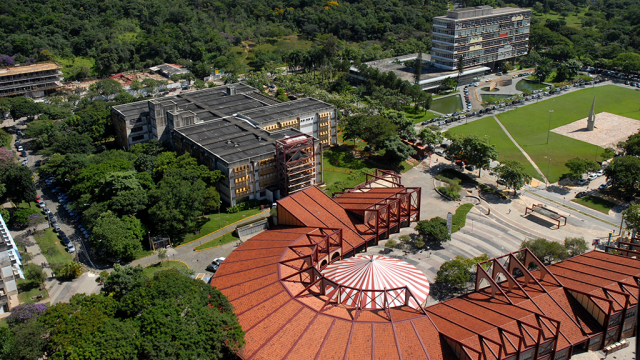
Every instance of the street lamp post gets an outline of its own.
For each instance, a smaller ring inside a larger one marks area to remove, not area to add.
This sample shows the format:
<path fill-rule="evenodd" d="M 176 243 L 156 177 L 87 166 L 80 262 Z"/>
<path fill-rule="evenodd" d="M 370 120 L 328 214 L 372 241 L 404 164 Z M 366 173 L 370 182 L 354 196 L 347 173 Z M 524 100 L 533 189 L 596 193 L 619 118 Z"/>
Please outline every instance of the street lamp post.
<path fill-rule="evenodd" d="M 549 182 L 550 184 L 549 177 L 550 167 L 550 163 L 551 159 L 549 157 L 548 162 L 547 178 L 548 183 Z"/>
<path fill-rule="evenodd" d="M 551 118 L 554 111 L 553 110 L 549 110 L 550 114 L 549 121 L 548 134 L 547 141 L 547 145 L 549 142 L 550 130 L 551 122 Z"/>

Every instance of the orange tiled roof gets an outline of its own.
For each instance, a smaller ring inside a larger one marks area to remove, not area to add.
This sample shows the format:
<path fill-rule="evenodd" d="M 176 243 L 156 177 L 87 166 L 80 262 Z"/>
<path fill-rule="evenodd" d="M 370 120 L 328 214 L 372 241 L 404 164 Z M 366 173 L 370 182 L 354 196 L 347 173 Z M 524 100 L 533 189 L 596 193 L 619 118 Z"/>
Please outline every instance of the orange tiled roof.
<path fill-rule="evenodd" d="M 633 287 L 633 276 L 640 275 L 640 262 L 601 252 L 591 252 L 548 267 L 561 283 L 550 277 L 526 285 L 521 277 L 516 279 L 521 287 L 508 288 L 505 281 L 499 284 L 506 296 L 498 292 L 492 295 L 489 287 L 419 310 L 405 306 L 389 309 L 361 310 L 336 302 L 329 302 L 330 295 L 321 293 L 308 274 L 297 269 L 305 269 L 305 260 L 297 258 L 310 254 L 318 239 L 312 236 L 328 233 L 322 228 L 340 228 L 344 237 L 352 240 L 353 244 L 343 246 L 343 251 L 364 241 L 352 220 L 340 205 L 315 188 L 309 188 L 279 201 L 279 205 L 296 216 L 305 227 L 282 226 L 263 232 L 248 240 L 230 254 L 211 281 L 212 285 L 220 289 L 231 301 L 245 335 L 246 344 L 237 354 L 244 359 L 421 359 L 440 360 L 457 358 L 450 346 L 453 342 L 463 344 L 470 353 L 483 348 L 512 355 L 521 340 L 523 349 L 534 347 L 540 331 L 541 343 L 558 338 L 557 351 L 579 343 L 605 330 L 568 291 L 573 288 L 600 296 L 608 289 L 623 292 L 625 286 Z M 611 295 L 622 301 L 625 295 Z M 307 277 L 306 283 L 295 280 Z"/>

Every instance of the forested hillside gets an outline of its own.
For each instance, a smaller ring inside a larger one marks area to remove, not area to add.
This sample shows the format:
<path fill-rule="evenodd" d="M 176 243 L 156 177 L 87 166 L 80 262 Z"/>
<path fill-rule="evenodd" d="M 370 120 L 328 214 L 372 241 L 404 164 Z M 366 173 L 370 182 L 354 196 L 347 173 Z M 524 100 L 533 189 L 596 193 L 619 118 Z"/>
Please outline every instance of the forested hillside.
<path fill-rule="evenodd" d="M 368 0 L 347 2 L 319 0 L 246 0 L 242 1 L 232 0 L 82 0 L 5 0 L 0 3 L 0 53 L 16 57 L 18 62 L 29 57 L 40 60 L 54 56 L 69 58 L 74 56 L 94 58 L 96 72 L 104 74 L 126 69 L 147 67 L 162 62 L 177 62 L 182 59 L 213 64 L 217 67 L 235 70 L 240 66 L 228 52 L 230 48 L 244 40 L 260 41 L 264 38 L 276 38 L 297 33 L 312 39 L 318 34 L 330 33 L 348 42 L 382 41 L 386 49 L 392 49 L 404 40 L 413 40 L 407 51 L 425 50 L 429 39 L 424 35 L 429 30 L 432 17 L 444 14 L 447 8 L 447 0 Z"/>

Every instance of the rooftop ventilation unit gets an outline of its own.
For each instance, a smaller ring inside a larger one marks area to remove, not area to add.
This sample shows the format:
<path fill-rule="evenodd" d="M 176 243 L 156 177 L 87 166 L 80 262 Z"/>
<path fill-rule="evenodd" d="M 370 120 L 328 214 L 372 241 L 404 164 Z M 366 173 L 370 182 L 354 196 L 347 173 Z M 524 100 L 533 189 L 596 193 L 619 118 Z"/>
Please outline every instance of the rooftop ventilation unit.
<path fill-rule="evenodd" d="M 227 90 L 227 95 L 236 95 L 236 91 L 235 87 L 228 87 Z"/>

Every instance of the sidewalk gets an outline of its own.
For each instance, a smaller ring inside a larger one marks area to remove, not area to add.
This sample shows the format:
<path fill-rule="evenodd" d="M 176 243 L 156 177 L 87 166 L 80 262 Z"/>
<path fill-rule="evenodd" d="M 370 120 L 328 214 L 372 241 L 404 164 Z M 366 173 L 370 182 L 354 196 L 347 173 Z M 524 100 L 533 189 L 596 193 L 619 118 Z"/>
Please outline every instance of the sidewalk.
<path fill-rule="evenodd" d="M 202 238 L 174 248 L 167 249 L 167 258 L 164 260 L 179 260 L 184 262 L 197 273 L 204 272 L 207 265 L 216 257 L 225 257 L 233 251 L 236 246 L 235 242 L 228 243 L 220 246 L 201 251 L 194 251 L 196 247 L 209 241 L 217 238 L 231 232 L 235 231 L 236 227 L 240 226 L 249 222 L 268 217 L 270 212 L 269 209 L 247 218 L 231 226 L 226 227 L 207 235 Z M 139 265 L 146 266 L 161 261 L 156 254 L 148 256 L 134 261 L 126 265 L 135 266 Z"/>

